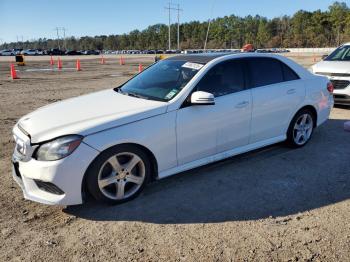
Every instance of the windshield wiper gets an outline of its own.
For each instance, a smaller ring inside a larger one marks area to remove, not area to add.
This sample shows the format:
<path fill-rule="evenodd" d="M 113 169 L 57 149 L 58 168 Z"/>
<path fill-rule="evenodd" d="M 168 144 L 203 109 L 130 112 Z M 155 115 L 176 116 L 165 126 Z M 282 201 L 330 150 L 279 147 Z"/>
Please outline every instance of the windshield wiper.
<path fill-rule="evenodd" d="M 146 96 L 135 93 L 127 92 L 124 91 L 119 88 L 117 89 L 115 89 L 118 93 L 129 96 L 143 99 L 150 100 L 158 101 L 162 102 L 166 102 L 166 100 L 161 98 L 150 96 Z"/>
<path fill-rule="evenodd" d="M 118 90 L 117 88 L 117 92 L 128 96 L 139 98 L 145 99 L 149 100 L 151 98 L 149 98 L 145 96 L 144 96 L 134 93 L 127 92 L 123 91 L 119 88 Z"/>
<path fill-rule="evenodd" d="M 148 97 L 133 93 L 124 93 L 128 95 L 128 96 L 137 97 L 135 98 L 140 98 L 149 100 L 151 98 L 148 98 Z"/>

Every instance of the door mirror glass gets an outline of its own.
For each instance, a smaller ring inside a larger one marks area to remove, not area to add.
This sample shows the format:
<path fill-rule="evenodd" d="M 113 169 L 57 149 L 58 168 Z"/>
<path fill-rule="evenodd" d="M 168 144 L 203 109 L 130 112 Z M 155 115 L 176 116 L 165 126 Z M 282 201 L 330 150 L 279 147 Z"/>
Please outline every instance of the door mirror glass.
<path fill-rule="evenodd" d="M 196 105 L 213 105 L 215 104 L 214 95 L 210 93 L 202 91 L 195 91 L 191 96 L 191 104 Z"/>

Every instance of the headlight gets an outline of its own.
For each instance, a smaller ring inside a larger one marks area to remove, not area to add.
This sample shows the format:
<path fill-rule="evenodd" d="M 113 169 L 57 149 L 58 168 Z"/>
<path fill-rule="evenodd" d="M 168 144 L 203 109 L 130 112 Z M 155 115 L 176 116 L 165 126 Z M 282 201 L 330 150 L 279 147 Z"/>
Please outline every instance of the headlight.
<path fill-rule="evenodd" d="M 71 154 L 80 144 L 83 138 L 82 136 L 76 135 L 68 135 L 70 136 L 61 137 L 46 143 L 42 144 L 38 149 L 35 156 L 37 160 L 42 161 L 52 161 L 61 159 Z"/>

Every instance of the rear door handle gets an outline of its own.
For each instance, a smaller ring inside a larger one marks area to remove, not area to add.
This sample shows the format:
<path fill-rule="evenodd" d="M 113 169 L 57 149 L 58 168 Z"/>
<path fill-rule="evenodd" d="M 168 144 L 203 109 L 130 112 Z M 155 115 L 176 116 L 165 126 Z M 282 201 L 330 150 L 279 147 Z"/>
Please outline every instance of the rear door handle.
<path fill-rule="evenodd" d="M 244 101 L 239 103 L 234 107 L 238 108 L 242 108 L 246 107 L 249 103 L 248 101 Z"/>
<path fill-rule="evenodd" d="M 296 89 L 289 89 L 287 92 L 287 94 L 292 94 L 296 93 Z"/>

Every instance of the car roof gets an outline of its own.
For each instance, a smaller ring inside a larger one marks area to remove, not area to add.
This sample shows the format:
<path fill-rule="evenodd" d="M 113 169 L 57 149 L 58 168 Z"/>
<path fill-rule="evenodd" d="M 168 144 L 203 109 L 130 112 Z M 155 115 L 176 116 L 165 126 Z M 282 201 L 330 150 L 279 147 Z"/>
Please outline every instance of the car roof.
<path fill-rule="evenodd" d="M 196 54 L 182 55 L 178 55 L 167 58 L 167 60 L 173 60 L 190 62 L 197 63 L 205 64 L 215 59 L 216 58 L 224 56 L 230 54 L 228 53 L 208 53 L 206 54 Z"/>
<path fill-rule="evenodd" d="M 252 57 L 250 58 L 260 57 L 273 58 L 280 57 L 280 55 L 279 55 L 268 53 L 245 52 L 244 52 L 225 52 L 221 53 L 210 53 L 196 54 L 178 55 L 172 56 L 166 59 L 169 60 L 173 60 L 190 62 L 197 63 L 205 64 L 217 58 L 227 56 L 239 58 Z"/>
<path fill-rule="evenodd" d="M 225 56 L 229 59 L 237 58 L 237 59 L 250 57 L 251 58 L 271 58 L 276 59 L 282 62 L 292 68 L 300 77 L 306 79 L 314 76 L 313 74 L 300 65 L 294 61 L 282 55 L 273 54 L 269 53 L 248 53 L 240 52 L 238 53 L 217 53 L 199 54 L 181 55 L 173 56 L 166 59 L 169 60 L 174 60 L 190 62 L 197 63 L 206 64 L 215 59 L 217 59 L 220 61 L 225 61 Z"/>

